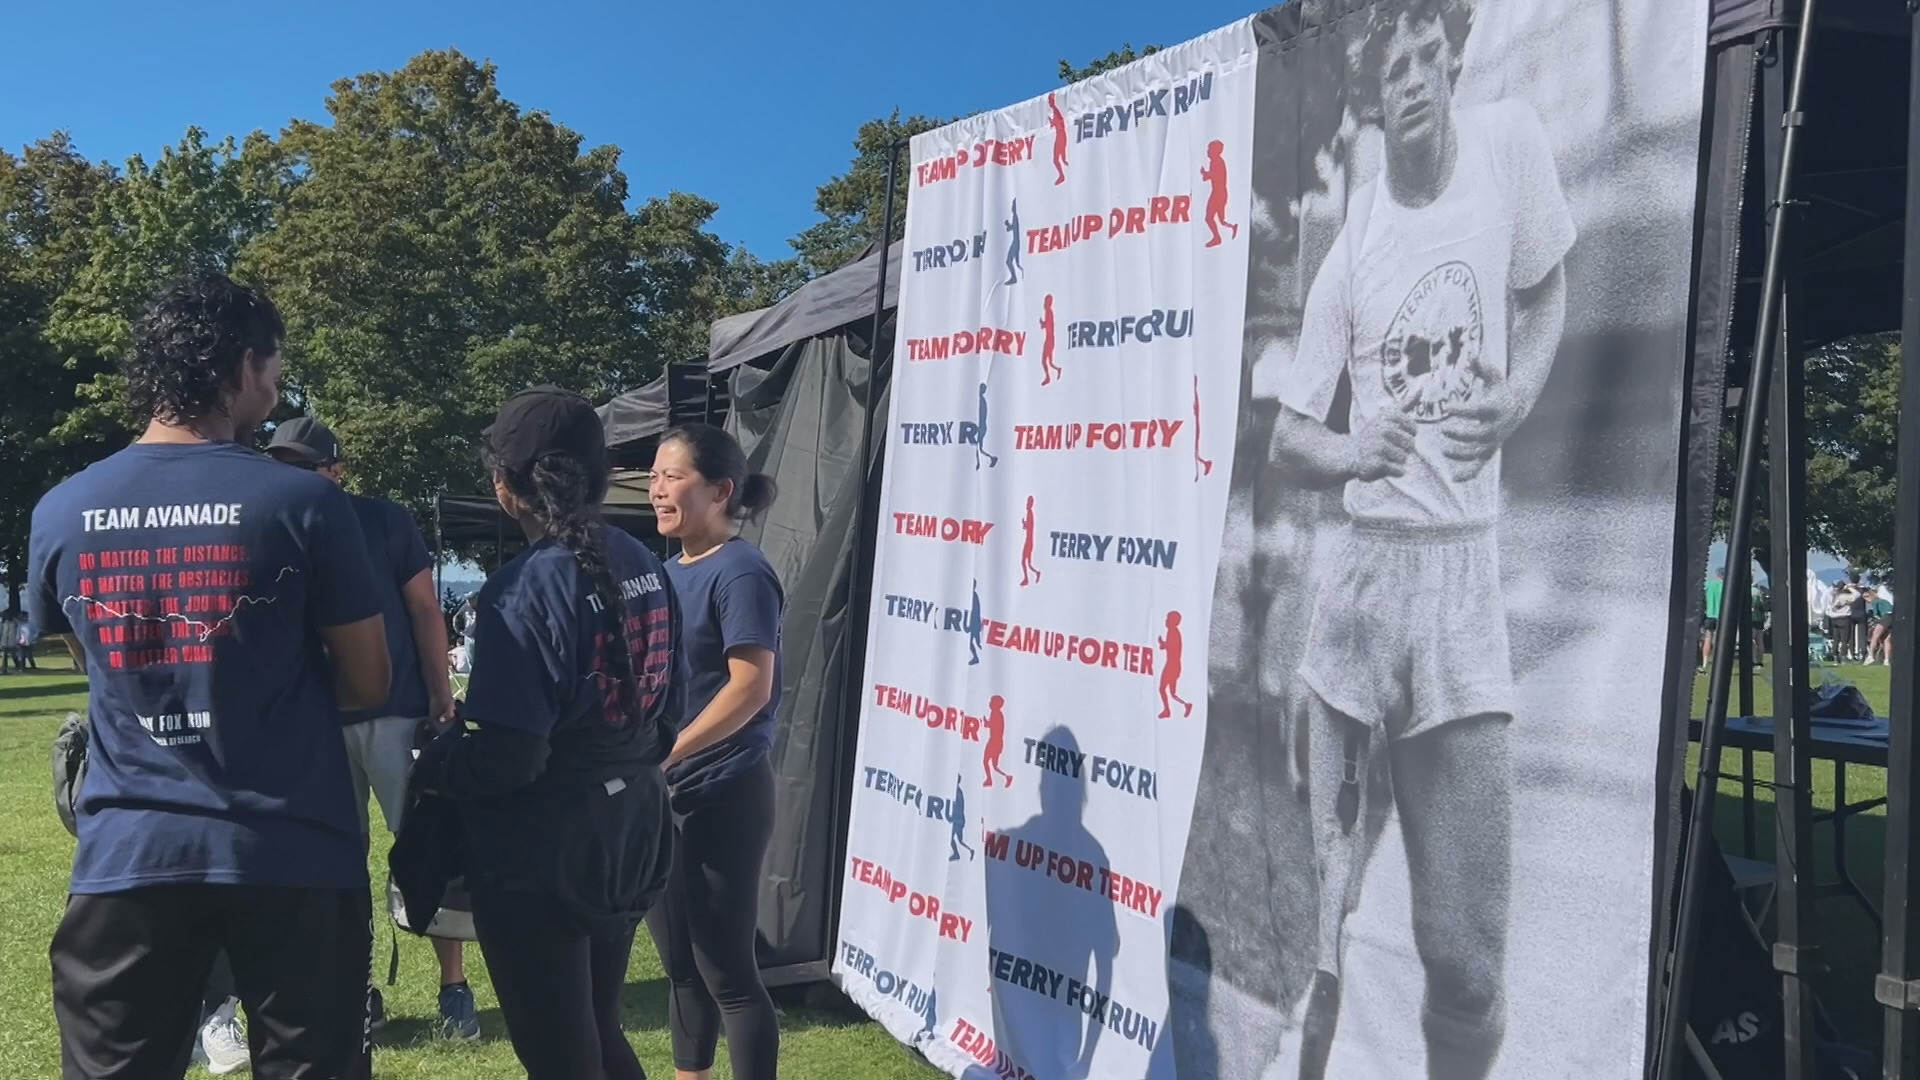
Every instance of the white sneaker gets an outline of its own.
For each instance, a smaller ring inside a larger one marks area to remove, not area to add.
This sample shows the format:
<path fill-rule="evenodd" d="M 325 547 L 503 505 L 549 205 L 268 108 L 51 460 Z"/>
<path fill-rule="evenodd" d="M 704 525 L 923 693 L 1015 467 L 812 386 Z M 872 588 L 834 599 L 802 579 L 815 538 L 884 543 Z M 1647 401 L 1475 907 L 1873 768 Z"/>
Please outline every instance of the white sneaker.
<path fill-rule="evenodd" d="M 229 998 L 206 1022 L 200 1030 L 197 1049 L 204 1056 L 207 1070 L 214 1075 L 225 1075 L 246 1070 L 250 1067 L 250 1053 L 244 1032 L 236 1011 L 239 1003 L 237 999 Z"/>

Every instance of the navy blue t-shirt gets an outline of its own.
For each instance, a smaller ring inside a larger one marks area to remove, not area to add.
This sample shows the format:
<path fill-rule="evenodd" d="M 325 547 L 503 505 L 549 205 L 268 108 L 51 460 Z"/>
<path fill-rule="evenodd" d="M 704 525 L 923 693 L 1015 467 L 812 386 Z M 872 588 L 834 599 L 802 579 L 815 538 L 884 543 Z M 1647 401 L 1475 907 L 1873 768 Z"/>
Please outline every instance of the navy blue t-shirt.
<path fill-rule="evenodd" d="M 781 690 L 781 633 L 784 599 L 781 584 L 762 552 L 751 543 L 736 537 L 692 564 L 671 558 L 666 565 L 682 611 L 683 646 L 690 671 L 684 716 L 676 722 L 683 729 L 698 717 L 730 679 L 726 653 L 743 645 L 770 648 L 776 660 L 770 700 L 739 730 L 721 742 L 691 755 L 670 770 L 668 777 L 678 793 L 692 793 L 740 773 L 765 758 L 772 748 Z"/>
<path fill-rule="evenodd" d="M 585 778 L 596 782 L 636 774 L 638 767 L 656 768 L 669 750 L 674 718 L 668 713 L 685 681 L 675 678 L 674 630 L 675 600 L 658 559 L 635 539 L 620 530 L 601 527 L 608 564 L 625 605 L 625 630 L 644 715 L 637 719 L 620 713 L 599 641 L 607 631 L 592 582 L 571 552 L 548 538 L 538 542 L 494 573 L 477 596 L 473 666 L 462 716 L 480 725 L 510 728 L 548 738 L 551 756 L 540 782 Z"/>
<path fill-rule="evenodd" d="M 403 587 L 422 571 L 431 569 L 432 561 L 424 539 L 410 512 L 388 500 L 349 494 L 364 538 L 373 570 L 372 587 L 381 607 L 392 673 L 389 698 L 379 709 L 342 713 L 344 722 L 351 724 L 387 717 L 424 718 L 428 708 L 428 695 L 409 612 L 405 604 Z"/>
<path fill-rule="evenodd" d="M 33 510 L 29 549 L 29 616 L 37 633 L 73 633 L 84 648 L 89 684 L 90 756 L 79 799 L 71 892 L 95 895 L 154 885 L 200 883 L 312 888 L 365 888 L 368 878 L 336 703 L 318 629 L 363 621 L 378 614 L 364 541 L 347 495 L 321 476 L 288 467 L 233 443 L 135 444 L 56 486 Z"/>

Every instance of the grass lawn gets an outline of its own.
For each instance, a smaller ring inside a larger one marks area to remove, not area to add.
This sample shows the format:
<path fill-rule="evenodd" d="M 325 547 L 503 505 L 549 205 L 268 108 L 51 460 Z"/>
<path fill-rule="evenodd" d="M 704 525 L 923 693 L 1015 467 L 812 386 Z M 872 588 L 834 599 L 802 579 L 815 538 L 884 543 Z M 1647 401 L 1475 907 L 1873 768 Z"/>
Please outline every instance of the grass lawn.
<path fill-rule="evenodd" d="M 1879 969 L 1880 930 L 1851 897 L 1835 893 L 1821 898 L 1811 918 L 1813 941 L 1820 946 L 1814 983 L 1818 996 L 1850 1042 L 1878 1056 L 1883 1009 L 1872 1000 L 1872 982 Z M 1847 868 L 1877 909 L 1883 902 L 1886 810 L 1878 807 L 1850 820 L 1847 831 Z M 1773 754 L 1754 752 L 1752 774 L 1756 781 L 1752 857 L 1771 862 L 1775 823 L 1772 792 Z M 1715 832 L 1727 854 L 1745 854 L 1740 783 L 1723 779 L 1715 815 Z M 1878 666 L 1843 665 L 1835 674 L 1858 687 L 1881 715 L 1889 709 L 1889 669 Z M 1885 797 L 1887 780 L 1885 769 L 1855 765 L 1846 768 L 1846 799 L 1850 803 Z M 1816 882 L 1835 882 L 1832 825 L 1821 823 L 1814 826 Z M 1836 767 L 1834 762 L 1814 760 L 1812 767 L 1815 809 L 1831 809 L 1834 803 Z M 1750 714 L 1772 714 L 1771 667 L 1755 671 Z M 1722 776 L 1740 777 L 1743 767 L 1741 752 L 1729 748 L 1722 753 Z M 1693 716 L 1704 716 L 1706 708 L 1706 675 L 1696 680 Z M 1741 713 L 1737 672 L 1730 712 Z M 1697 746 L 1688 756 L 1689 778 L 1698 763 Z"/>
<path fill-rule="evenodd" d="M 44 675 L 0 677 L 0 829 L 0 964 L 0 1078 L 27 1080 L 58 1077 L 58 1040 L 51 1013 L 47 947 L 63 906 L 73 844 L 54 813 L 50 792 L 50 742 L 62 716 L 84 704 L 84 679 L 64 671 L 65 657 L 42 656 Z M 508 1043 L 478 948 L 469 948 L 468 972 L 482 1011 L 483 1038 L 476 1044 L 431 1043 L 425 1035 L 436 1013 L 437 971 L 425 941 L 403 935 L 399 984 L 383 986 L 390 946 L 384 927 L 376 943 L 375 973 L 381 983 L 389 1022 L 380 1035 L 374 1073 L 383 1080 L 446 1080 L 523 1075 Z M 783 1002 L 781 1072 L 794 1080 L 908 1080 L 942 1076 L 850 1006 L 821 1010 Z M 671 1077 L 671 1057 L 666 1029 L 666 985 L 652 942 L 643 929 L 636 940 L 626 999 L 625 1026 L 651 1076 Z M 384 881 L 384 856 L 390 841 L 375 813 L 375 881 Z M 715 1076 L 730 1076 L 723 1047 Z"/>
<path fill-rule="evenodd" d="M 0 677 L 0 822 L 0 912 L 0 1056 L 0 1077 L 27 1079 L 58 1076 L 57 1037 L 50 1009 L 46 949 L 63 902 L 73 843 L 52 812 L 48 745 L 61 716 L 84 701 L 84 680 L 62 671 L 65 659 L 48 656 L 46 675 Z M 381 1035 L 376 1067 L 378 1077 L 428 1080 L 519 1075 L 477 948 L 469 950 L 469 975 L 482 1008 L 483 1040 L 471 1045 L 430 1043 L 425 1034 L 436 1010 L 433 956 L 421 941 L 403 936 L 399 984 L 383 988 L 390 1022 Z M 782 1074 L 797 1080 L 931 1078 L 941 1076 L 850 1007 L 821 1010 L 782 1002 Z M 1826 958 L 1815 987 L 1852 1042 L 1877 1053 L 1881 1012 L 1871 999 L 1872 978 L 1878 967 L 1879 932 L 1853 901 L 1836 895 L 1818 904 L 1815 933 Z M 665 983 L 651 942 L 643 931 L 636 942 L 626 1004 L 627 1032 L 653 1075 L 670 1076 Z M 1883 882 L 1884 810 L 1875 810 L 1850 824 L 1848 865 L 1859 884 L 1878 906 Z M 1743 850 L 1738 783 L 1725 780 L 1715 830 L 1729 853 Z M 1840 670 L 1883 713 L 1888 705 L 1887 669 L 1849 666 Z M 1756 789 L 1754 858 L 1770 859 L 1773 833 L 1772 792 L 1764 786 Z M 1885 771 L 1856 766 L 1848 769 L 1848 798 L 1858 800 L 1884 795 Z M 1834 765 L 1815 762 L 1815 806 L 1833 806 Z M 1815 830 L 1816 861 L 1822 881 L 1831 879 L 1832 829 L 1822 825 Z M 1756 677 L 1752 712 L 1769 713 L 1773 704 L 1764 668 Z M 1757 752 L 1752 765 L 1756 780 L 1771 781 L 1772 755 Z M 383 930 L 377 943 L 376 974 L 384 980 L 389 938 Z M 1723 759 L 1723 772 L 1738 775 L 1742 756 L 1730 750 Z M 1694 716 L 1705 713 L 1705 684 L 1696 685 Z M 382 861 L 388 840 L 383 831 L 374 845 Z M 724 1051 L 715 1075 L 729 1076 Z M 376 861 L 375 880 L 384 880 L 384 870 Z"/>

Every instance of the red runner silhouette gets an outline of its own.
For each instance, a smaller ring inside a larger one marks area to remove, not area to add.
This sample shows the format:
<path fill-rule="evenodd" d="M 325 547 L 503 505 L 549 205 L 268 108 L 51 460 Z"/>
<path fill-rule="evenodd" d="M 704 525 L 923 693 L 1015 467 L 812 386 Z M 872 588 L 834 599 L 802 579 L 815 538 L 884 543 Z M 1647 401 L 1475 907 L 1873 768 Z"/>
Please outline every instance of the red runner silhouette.
<path fill-rule="evenodd" d="M 1193 379 L 1194 391 L 1193 406 L 1194 428 L 1194 454 L 1196 466 L 1196 483 L 1204 475 L 1210 475 L 1213 462 L 1201 455 L 1201 405 L 1197 374 Z"/>
<path fill-rule="evenodd" d="M 1237 238 L 1238 226 L 1226 219 L 1228 196 L 1228 181 L 1223 142 L 1215 140 L 1208 145 L 1206 166 L 1201 170 L 1200 176 L 1210 187 L 1205 217 L 1205 222 L 1211 233 L 1211 238 L 1205 246 L 1210 248 L 1219 246 L 1222 242 L 1220 227 L 1224 225 L 1229 229 L 1232 237 Z"/>
<path fill-rule="evenodd" d="M 988 735 L 983 754 L 983 769 L 986 776 L 983 787 L 995 787 L 994 773 L 998 773 L 1004 780 L 1005 786 L 1011 786 L 1014 779 L 1000 767 L 1000 759 L 1005 743 L 1004 697 L 995 694 L 990 700 L 989 714 L 985 721 Z"/>
<path fill-rule="evenodd" d="M 1180 630 L 1181 616 L 1179 612 L 1169 612 L 1166 617 L 1166 635 L 1156 643 L 1164 653 L 1159 688 L 1159 692 L 1163 707 L 1158 717 L 1162 719 L 1170 718 L 1172 704 L 1177 703 L 1184 707 L 1184 716 L 1190 716 L 1194 706 L 1178 696 L 1178 684 L 1182 673 L 1183 637 Z"/>
<path fill-rule="evenodd" d="M 1066 180 L 1066 175 L 1068 139 L 1065 118 L 1058 107 L 1053 93 L 1049 93 L 1047 98 L 1050 115 L 1050 123 L 1053 133 L 1053 163 L 1057 173 L 1056 186 L 1064 184 Z"/>
<path fill-rule="evenodd" d="M 1053 359 L 1055 347 L 1055 332 L 1056 324 L 1052 294 L 1046 294 L 1043 300 L 1043 313 L 1040 324 L 1043 334 L 1042 360 L 1043 368 L 1043 377 L 1042 386 L 1049 385 L 1056 377 L 1064 374 Z"/>
<path fill-rule="evenodd" d="M 1022 576 L 1021 587 L 1029 584 L 1029 573 L 1033 584 L 1041 579 L 1041 573 L 1033 563 L 1036 527 L 1035 518 L 1035 497 L 1029 495 L 1026 500 L 1024 517 L 1022 523 L 1024 534 L 1021 561 Z"/>

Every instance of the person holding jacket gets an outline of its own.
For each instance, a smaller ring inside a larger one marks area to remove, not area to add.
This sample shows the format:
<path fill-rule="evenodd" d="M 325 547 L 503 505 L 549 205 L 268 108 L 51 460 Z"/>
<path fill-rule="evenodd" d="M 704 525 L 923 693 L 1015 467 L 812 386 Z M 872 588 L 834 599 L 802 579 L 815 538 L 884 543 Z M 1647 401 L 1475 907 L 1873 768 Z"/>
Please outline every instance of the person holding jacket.
<path fill-rule="evenodd" d="M 770 759 L 780 692 L 780 639 L 784 600 L 779 580 L 760 549 L 736 535 L 739 523 L 766 510 L 776 496 L 775 484 L 764 474 L 749 474 L 742 448 L 730 434 L 710 425 L 690 424 L 664 434 L 654 460 L 650 492 L 660 534 L 677 539 L 684 550 L 666 565 L 685 619 L 685 645 L 690 674 L 685 723 L 666 762 L 672 797 L 675 843 L 669 888 L 648 922 L 670 982 L 669 1017 L 677 1080 L 708 1080 L 715 1060 L 718 1037 L 724 1027 L 736 1080 L 771 1080 L 776 1075 L 779 1035 L 775 1009 L 759 972 L 755 953 L 758 893 L 774 815 L 774 777 Z"/>
<path fill-rule="evenodd" d="M 530 1080 L 643 1080 L 644 1073 L 620 1026 L 620 999 L 635 931 L 666 883 L 671 830 L 663 763 L 671 748 L 685 682 L 678 675 L 677 605 L 660 562 L 636 540 L 599 520 L 610 471 L 601 423 L 586 399 L 552 387 L 537 387 L 508 399 L 485 436 L 497 501 L 521 526 L 531 546 L 491 576 L 476 601 L 474 670 L 461 719 L 424 746 L 411 779 L 416 792 L 451 800 L 458 813 L 474 926 L 514 1048 Z"/>

